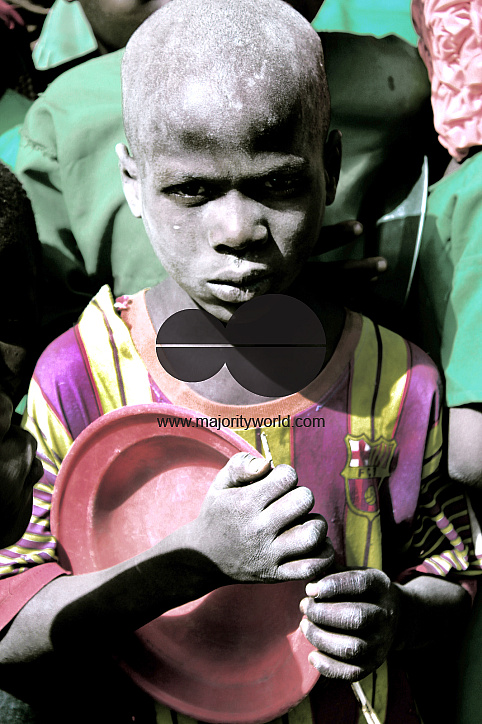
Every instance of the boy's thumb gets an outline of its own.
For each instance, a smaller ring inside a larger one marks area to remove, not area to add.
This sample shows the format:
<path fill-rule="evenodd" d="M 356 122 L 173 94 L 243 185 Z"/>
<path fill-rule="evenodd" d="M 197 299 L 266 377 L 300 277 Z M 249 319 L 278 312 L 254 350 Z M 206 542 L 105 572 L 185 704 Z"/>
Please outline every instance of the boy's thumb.
<path fill-rule="evenodd" d="M 271 465 L 269 461 L 262 457 L 256 457 L 248 453 L 237 453 L 228 462 L 217 475 L 213 483 L 213 487 L 218 490 L 241 486 L 259 479 L 271 469 Z"/>

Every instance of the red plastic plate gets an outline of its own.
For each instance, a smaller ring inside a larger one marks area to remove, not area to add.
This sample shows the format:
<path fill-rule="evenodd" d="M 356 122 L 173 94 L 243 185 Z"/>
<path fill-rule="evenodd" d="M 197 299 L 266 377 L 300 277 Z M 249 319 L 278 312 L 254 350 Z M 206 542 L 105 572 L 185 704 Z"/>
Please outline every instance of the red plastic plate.
<path fill-rule="evenodd" d="M 55 488 L 52 509 L 52 530 L 58 539 L 60 562 L 75 573 L 84 573 L 102 569 L 123 561 L 149 548 L 159 540 L 196 517 L 209 486 L 216 474 L 234 453 L 244 451 L 260 454 L 233 432 L 199 427 L 160 427 L 157 418 L 188 419 L 190 411 L 167 405 L 152 404 L 121 408 L 104 415 L 85 429 L 73 444 L 62 465 Z M 307 656 L 313 649 L 298 628 L 300 619 L 299 602 L 304 595 L 304 582 L 229 586 L 168 612 L 137 631 L 123 653 L 121 663 L 138 685 L 159 701 L 182 713 L 204 721 L 228 724 L 266 722 L 280 715 L 303 699 L 317 680 L 318 674 L 308 662 Z"/>

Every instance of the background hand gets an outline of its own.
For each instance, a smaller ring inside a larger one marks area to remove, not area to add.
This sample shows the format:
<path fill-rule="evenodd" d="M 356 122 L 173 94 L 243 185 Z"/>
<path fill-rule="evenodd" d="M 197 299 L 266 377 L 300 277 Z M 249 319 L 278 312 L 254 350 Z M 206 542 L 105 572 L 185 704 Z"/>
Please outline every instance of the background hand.
<path fill-rule="evenodd" d="M 308 488 L 299 487 L 295 470 L 288 465 L 280 465 L 272 469 L 266 460 L 238 452 L 221 470 L 210 487 L 196 522 L 199 550 L 211 559 L 232 582 L 271 582 L 312 578 L 325 572 L 333 561 L 333 550 L 326 536 L 327 524 L 321 516 L 308 514 L 314 504 L 314 496 Z"/>

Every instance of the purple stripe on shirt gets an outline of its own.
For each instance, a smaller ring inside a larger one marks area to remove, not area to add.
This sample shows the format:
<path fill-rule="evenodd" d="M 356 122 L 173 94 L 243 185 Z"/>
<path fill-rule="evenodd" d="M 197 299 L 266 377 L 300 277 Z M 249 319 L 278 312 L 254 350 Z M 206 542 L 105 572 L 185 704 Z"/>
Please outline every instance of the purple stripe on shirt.
<path fill-rule="evenodd" d="M 52 540 L 42 542 L 36 541 L 31 541 L 27 539 L 23 538 L 18 541 L 16 545 L 20 547 L 26 548 L 33 551 L 40 551 L 46 548 L 52 548 Z M 26 553 L 21 555 L 27 555 Z"/>
<path fill-rule="evenodd" d="M 34 491 L 34 496 L 39 500 L 46 501 L 44 502 L 50 503 L 52 499 L 52 493 L 35 488 Z"/>
<path fill-rule="evenodd" d="M 36 456 L 42 463 L 45 463 L 53 467 L 55 467 L 55 465 L 54 461 L 50 460 L 47 456 L 43 454 L 39 451 L 37 451 Z"/>
<path fill-rule="evenodd" d="M 36 535 L 49 535 L 51 534 L 48 526 L 43 525 L 36 523 L 30 523 L 27 528 L 27 532 Z M 36 516 L 39 517 L 41 516 Z"/>
<path fill-rule="evenodd" d="M 41 381 L 40 387 L 45 398 L 72 436 L 74 440 L 88 424 L 99 417 L 99 410 L 93 385 L 88 369 L 88 362 L 84 358 L 81 348 L 81 342 L 77 337 L 76 328 L 71 328 L 50 344 L 41 357 L 37 365 L 34 376 Z"/>
<path fill-rule="evenodd" d="M 15 559 L 19 557 L 19 554 L 14 552 L 11 550 L 7 548 L 8 549 L 1 549 L 0 553 L 3 557 L 11 559 Z M 6 565 L 8 564 L 4 563 L 0 565 Z"/>
<path fill-rule="evenodd" d="M 38 506 L 34 504 L 32 510 L 32 514 L 36 517 L 42 519 L 47 517 L 50 515 L 50 511 L 45 509 L 45 508 Z"/>

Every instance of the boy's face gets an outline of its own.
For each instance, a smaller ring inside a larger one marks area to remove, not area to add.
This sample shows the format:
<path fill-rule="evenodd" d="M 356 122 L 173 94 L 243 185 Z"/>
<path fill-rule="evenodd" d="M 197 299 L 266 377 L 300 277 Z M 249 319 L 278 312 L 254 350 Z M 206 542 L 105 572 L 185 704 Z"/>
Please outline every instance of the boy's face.
<path fill-rule="evenodd" d="M 332 136 L 324 164 L 322 144 L 316 143 L 301 125 L 299 98 L 282 112 L 260 94 L 233 94 L 228 104 L 208 82 L 186 85 L 171 108 L 163 108 L 163 131 L 152 131 L 143 148 L 142 159 L 132 159 L 122 147 L 120 157 L 126 194 L 134 214 L 142 217 L 153 247 L 166 270 L 196 303 L 225 323 L 240 304 L 262 294 L 284 292 L 297 277 L 319 237 L 325 205 L 333 200 L 337 174 L 336 165 L 338 138 Z M 332 158 L 334 171 L 329 168 Z"/>

